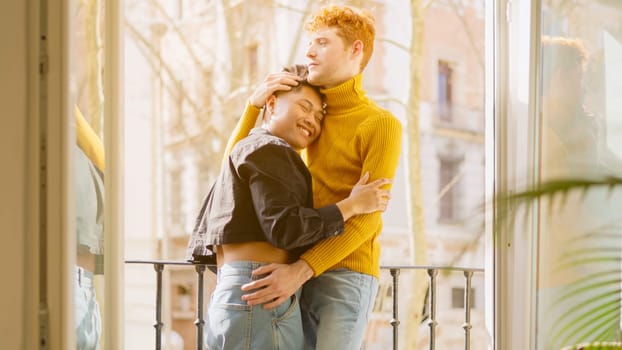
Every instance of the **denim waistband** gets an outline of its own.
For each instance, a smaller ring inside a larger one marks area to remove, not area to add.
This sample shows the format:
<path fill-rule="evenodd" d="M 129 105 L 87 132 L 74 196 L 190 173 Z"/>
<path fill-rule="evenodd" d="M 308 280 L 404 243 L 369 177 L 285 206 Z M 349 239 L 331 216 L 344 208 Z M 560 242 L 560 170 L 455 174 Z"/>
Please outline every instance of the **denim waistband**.
<path fill-rule="evenodd" d="M 79 266 L 75 267 L 76 276 L 76 280 L 79 286 L 84 287 L 93 287 L 93 273 Z"/>
<path fill-rule="evenodd" d="M 218 268 L 218 273 L 217 275 L 219 279 L 223 277 L 237 275 L 247 276 L 254 280 L 261 278 L 264 275 L 258 276 L 251 276 L 253 270 L 265 265 L 269 264 L 264 262 L 248 261 L 235 261 L 233 262 L 224 263 L 224 264 Z"/>

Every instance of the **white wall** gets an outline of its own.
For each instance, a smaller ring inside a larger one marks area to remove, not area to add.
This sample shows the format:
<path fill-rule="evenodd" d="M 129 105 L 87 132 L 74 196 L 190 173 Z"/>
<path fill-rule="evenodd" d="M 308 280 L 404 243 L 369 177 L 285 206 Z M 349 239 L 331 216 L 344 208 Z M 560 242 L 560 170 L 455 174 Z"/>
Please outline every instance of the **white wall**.
<path fill-rule="evenodd" d="M 0 347 L 4 349 L 24 349 L 24 270 L 24 254 L 26 214 L 26 181 L 27 175 L 26 166 L 27 74 L 27 47 L 26 43 L 27 23 L 26 17 L 27 5 L 25 1 L 1 1 L 0 6 L 0 44 L 2 51 L 0 58 L 0 105 L 2 109 L 0 113 L 0 161 L 2 165 L 0 176 L 0 275 L 4 283 L 0 291 Z"/>

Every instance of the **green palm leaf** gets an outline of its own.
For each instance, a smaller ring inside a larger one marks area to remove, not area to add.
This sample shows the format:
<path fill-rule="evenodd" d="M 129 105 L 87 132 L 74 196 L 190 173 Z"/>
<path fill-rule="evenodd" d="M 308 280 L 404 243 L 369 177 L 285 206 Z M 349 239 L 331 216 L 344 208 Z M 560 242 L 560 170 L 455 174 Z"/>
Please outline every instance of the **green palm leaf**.
<path fill-rule="evenodd" d="M 619 319 L 620 319 L 622 271 L 622 257 L 620 243 L 622 231 L 622 205 L 619 210 L 609 207 L 606 213 L 616 213 L 615 217 L 594 229 L 581 232 L 565 240 L 550 244 L 561 244 L 565 249 L 557 258 L 554 266 L 549 266 L 551 273 L 568 273 L 575 278 L 563 291 L 556 292 L 554 301 L 542 310 L 548 315 L 558 315 L 549 329 L 538 329 L 555 344 L 571 344 L 578 339 L 594 341 L 620 340 Z M 558 212 L 572 200 L 575 206 L 582 205 L 585 199 L 592 193 L 605 194 L 599 197 L 611 199 L 614 192 L 622 189 L 622 178 L 617 176 L 606 176 L 598 178 L 559 179 L 541 183 L 520 193 L 507 193 L 496 196 L 495 207 L 497 215 L 496 229 L 513 227 L 521 218 L 517 217 L 521 214 L 525 224 L 535 210 L 546 218 L 555 218 Z M 622 349 L 621 343 L 584 343 L 567 349 Z M 594 216 L 600 218 L 597 211 Z"/>

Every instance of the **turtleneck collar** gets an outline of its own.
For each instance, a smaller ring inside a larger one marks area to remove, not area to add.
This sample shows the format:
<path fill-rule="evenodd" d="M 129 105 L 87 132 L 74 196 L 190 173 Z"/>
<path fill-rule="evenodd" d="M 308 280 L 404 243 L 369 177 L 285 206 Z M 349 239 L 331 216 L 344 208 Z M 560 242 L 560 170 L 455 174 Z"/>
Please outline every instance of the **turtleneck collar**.
<path fill-rule="evenodd" d="M 327 107 L 326 111 L 328 115 L 332 115 L 336 113 L 341 113 L 347 110 L 356 108 L 367 103 L 367 98 L 365 92 L 362 88 L 362 73 L 360 73 L 343 83 L 334 87 L 319 90 L 325 95 Z"/>

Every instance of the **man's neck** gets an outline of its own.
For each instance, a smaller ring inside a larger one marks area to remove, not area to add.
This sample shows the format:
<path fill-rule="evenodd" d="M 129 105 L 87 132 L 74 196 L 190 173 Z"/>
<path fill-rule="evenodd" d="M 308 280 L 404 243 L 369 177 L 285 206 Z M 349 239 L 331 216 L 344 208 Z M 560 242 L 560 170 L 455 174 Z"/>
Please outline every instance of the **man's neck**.
<path fill-rule="evenodd" d="M 333 82 L 329 84 L 321 86 L 321 89 L 329 89 L 340 85 L 350 80 L 356 76 L 357 75 L 354 75 L 350 76 L 346 79 L 341 80 L 337 82 Z"/>

